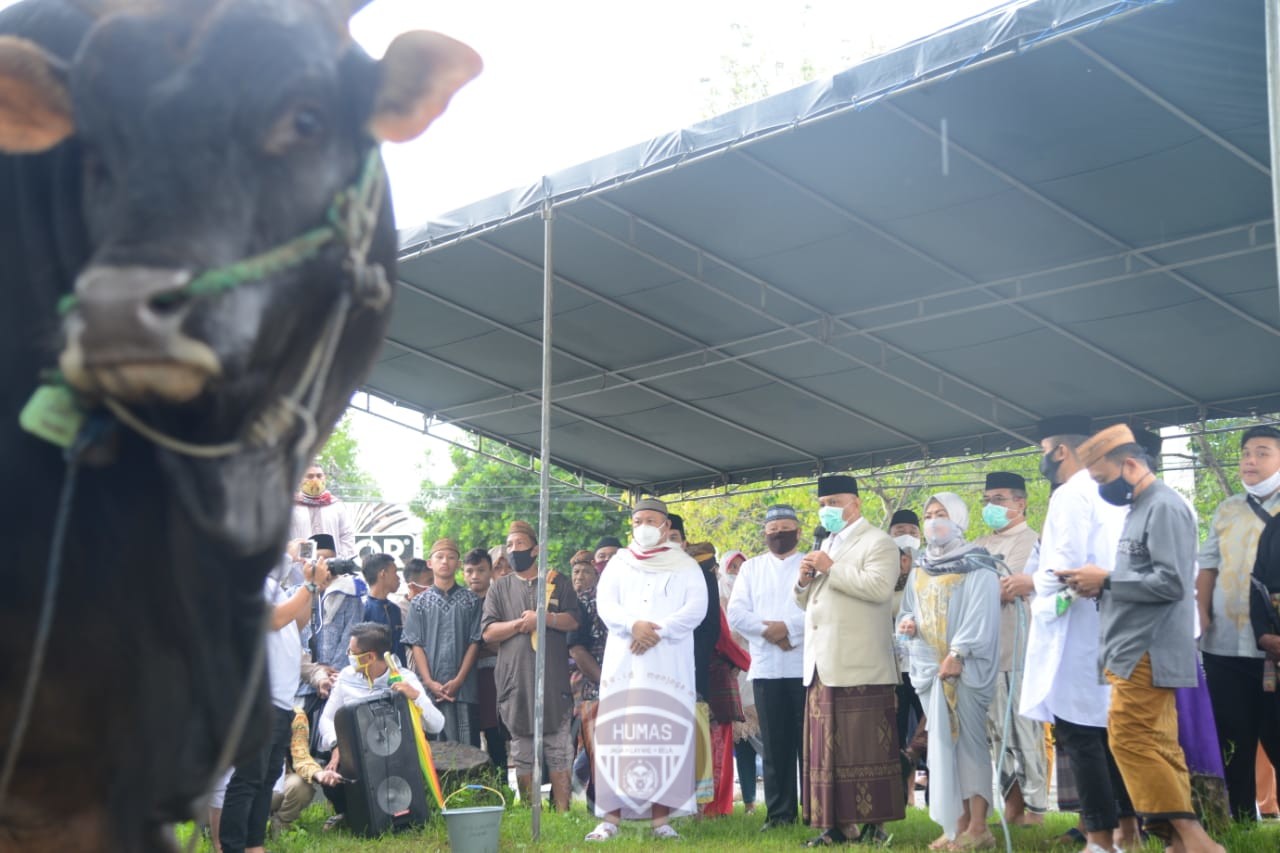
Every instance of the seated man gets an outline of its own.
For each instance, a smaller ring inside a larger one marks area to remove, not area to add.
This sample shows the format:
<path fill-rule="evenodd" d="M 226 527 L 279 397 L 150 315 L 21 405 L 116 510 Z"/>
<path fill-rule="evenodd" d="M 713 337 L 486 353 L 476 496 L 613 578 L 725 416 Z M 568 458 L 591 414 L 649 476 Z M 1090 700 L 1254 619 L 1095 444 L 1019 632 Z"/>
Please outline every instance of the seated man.
<path fill-rule="evenodd" d="M 324 769 L 310 754 L 310 728 L 307 716 L 301 707 L 296 707 L 292 724 L 289 759 L 286 764 L 286 774 L 273 793 L 271 801 L 270 832 L 273 837 L 277 836 L 297 820 L 301 813 L 312 801 L 316 784 L 332 787 L 337 786 L 343 779 L 335 770 Z"/>
<path fill-rule="evenodd" d="M 424 731 L 431 734 L 439 733 L 444 725 L 444 717 L 431 701 L 417 676 L 405 669 L 399 670 L 402 680 L 394 684 L 389 683 L 390 671 L 383 655 L 390 650 L 390 633 L 385 625 L 363 621 L 352 628 L 348 648 L 348 665 L 342 669 L 332 687 L 317 727 L 317 750 L 321 753 L 331 751 L 325 769 L 338 772 L 340 760 L 334 719 L 340 708 L 388 690 L 402 693 L 420 709 Z M 340 786 L 324 790 L 339 816 L 346 812 L 345 789 Z"/>

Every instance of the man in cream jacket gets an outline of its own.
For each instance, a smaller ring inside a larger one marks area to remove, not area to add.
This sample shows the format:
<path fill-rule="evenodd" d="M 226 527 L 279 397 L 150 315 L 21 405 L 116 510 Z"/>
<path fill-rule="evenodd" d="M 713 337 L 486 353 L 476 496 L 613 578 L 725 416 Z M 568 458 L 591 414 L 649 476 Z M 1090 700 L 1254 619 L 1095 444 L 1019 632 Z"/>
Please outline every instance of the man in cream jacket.
<path fill-rule="evenodd" d="M 819 517 L 829 535 L 820 548 L 803 557 L 795 593 L 796 602 L 805 612 L 803 680 L 806 686 L 806 758 L 801 776 L 805 821 L 824 831 L 812 844 L 842 843 L 847 840 L 873 841 L 883 838 L 882 823 L 904 819 L 905 804 L 897 734 L 895 689 L 900 679 L 892 644 L 892 598 L 899 575 L 899 549 L 891 538 L 862 517 L 856 480 L 848 475 L 832 475 L 818 479 Z M 838 784 L 836 780 L 858 778 L 858 785 Z"/>

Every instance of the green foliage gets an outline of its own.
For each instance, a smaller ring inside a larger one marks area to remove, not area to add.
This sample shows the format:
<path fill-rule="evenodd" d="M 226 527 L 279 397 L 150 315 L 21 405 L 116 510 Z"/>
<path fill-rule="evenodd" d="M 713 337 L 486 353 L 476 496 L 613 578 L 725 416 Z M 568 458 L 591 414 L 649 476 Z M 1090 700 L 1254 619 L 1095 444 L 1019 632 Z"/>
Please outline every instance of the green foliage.
<path fill-rule="evenodd" d="M 1028 485 L 1028 519 L 1032 527 L 1039 530 L 1048 503 L 1048 483 L 1038 474 L 1039 452 L 1035 449 L 988 458 L 965 458 L 914 463 L 879 472 L 857 474 L 864 513 L 871 522 L 887 529 L 889 519 L 898 508 L 911 508 L 921 515 L 928 496 L 941 491 L 951 491 L 961 495 L 970 511 L 968 537 L 972 539 L 989 532 L 981 520 L 982 496 L 987 472 L 1007 471 L 1023 475 Z M 738 548 L 751 555 L 763 550 L 762 524 L 767 506 L 780 503 L 793 505 L 801 519 L 801 547 L 807 547 L 809 533 L 817 524 L 816 488 L 805 481 L 790 480 L 767 487 L 726 494 L 709 492 L 693 495 L 691 499 L 671 502 L 672 510 L 683 515 L 689 541 L 711 541 L 721 551 Z"/>
<path fill-rule="evenodd" d="M 506 448 L 495 450 L 486 446 L 486 452 L 509 461 L 505 462 L 455 447 L 450 454 L 455 471 L 443 487 L 424 481 L 420 498 L 410 508 L 424 520 L 424 543 L 430 543 L 441 537 L 453 538 L 464 552 L 475 547 L 490 548 L 505 542 L 511 521 L 524 520 L 538 528 L 540 472 L 522 465 L 522 456 Z M 551 567 L 567 572 L 569 559 L 578 549 L 592 549 L 603 535 L 623 536 L 628 526 L 628 514 L 612 502 L 587 494 L 577 488 L 575 476 L 553 467 L 548 555 Z"/>
<path fill-rule="evenodd" d="M 1242 431 L 1258 422 L 1253 419 L 1224 419 L 1205 422 L 1205 430 L 1222 430 L 1192 437 L 1191 446 L 1192 456 L 1196 463 L 1194 504 L 1198 517 L 1202 539 L 1207 532 L 1215 509 L 1226 498 L 1242 490 L 1239 478 L 1240 438 Z"/>
<path fill-rule="evenodd" d="M 316 463 L 324 467 L 328 489 L 337 497 L 345 501 L 369 501 L 378 499 L 378 488 L 375 479 L 361 468 L 358 461 L 358 444 L 351 431 L 351 414 L 345 413 L 316 457 Z"/>

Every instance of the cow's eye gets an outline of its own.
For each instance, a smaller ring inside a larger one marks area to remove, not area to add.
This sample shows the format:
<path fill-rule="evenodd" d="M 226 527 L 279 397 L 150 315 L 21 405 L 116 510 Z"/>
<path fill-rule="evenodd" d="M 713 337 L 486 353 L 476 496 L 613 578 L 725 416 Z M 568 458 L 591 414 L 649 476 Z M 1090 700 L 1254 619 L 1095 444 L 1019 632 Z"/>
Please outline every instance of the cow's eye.
<path fill-rule="evenodd" d="M 313 141 L 320 138 L 325 133 L 325 123 L 323 117 L 318 109 L 310 106 L 302 106 L 295 111 L 293 117 L 293 129 L 299 141 Z"/>

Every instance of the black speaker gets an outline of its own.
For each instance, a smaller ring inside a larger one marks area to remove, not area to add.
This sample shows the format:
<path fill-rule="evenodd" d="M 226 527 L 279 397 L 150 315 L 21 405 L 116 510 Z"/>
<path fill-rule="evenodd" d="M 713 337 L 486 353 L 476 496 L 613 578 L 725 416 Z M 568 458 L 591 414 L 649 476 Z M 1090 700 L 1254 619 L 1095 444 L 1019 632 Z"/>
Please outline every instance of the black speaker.
<path fill-rule="evenodd" d="M 423 825 L 429 817 L 423 777 L 414 740 L 413 721 L 406 697 L 396 692 L 386 691 L 339 709 L 334 718 L 340 758 L 339 770 L 345 779 L 346 821 L 351 831 L 366 836 L 376 836 L 388 831 Z"/>

